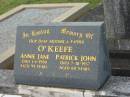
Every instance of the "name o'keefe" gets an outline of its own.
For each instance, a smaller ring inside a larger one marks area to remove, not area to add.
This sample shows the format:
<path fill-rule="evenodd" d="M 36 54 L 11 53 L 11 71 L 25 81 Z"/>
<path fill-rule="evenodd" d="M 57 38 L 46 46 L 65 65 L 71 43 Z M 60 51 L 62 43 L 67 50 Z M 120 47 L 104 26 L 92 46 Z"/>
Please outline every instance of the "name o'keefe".
<path fill-rule="evenodd" d="M 38 46 L 37 50 L 40 52 L 42 52 L 46 51 L 51 53 L 56 52 L 67 53 L 71 53 L 73 51 L 72 46 L 44 46 L 40 45 L 42 46 Z"/>

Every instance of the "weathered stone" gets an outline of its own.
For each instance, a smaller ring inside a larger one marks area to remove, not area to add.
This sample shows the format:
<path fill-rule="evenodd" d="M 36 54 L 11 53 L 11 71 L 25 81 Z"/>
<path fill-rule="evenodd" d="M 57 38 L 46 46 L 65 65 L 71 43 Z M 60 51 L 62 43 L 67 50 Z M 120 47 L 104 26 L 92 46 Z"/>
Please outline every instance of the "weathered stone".
<path fill-rule="evenodd" d="M 118 39 L 126 37 L 130 36 L 129 35 L 129 17 L 130 11 L 128 5 L 128 3 L 126 3 L 130 0 L 103 0 L 104 2 L 104 9 L 105 19 L 106 27 L 106 31 L 109 37 L 113 38 L 113 37 Z"/>
<path fill-rule="evenodd" d="M 13 70 L 0 70 L 0 87 L 14 87 L 15 86 L 14 83 L 14 76 L 13 78 L 14 74 L 12 71 Z"/>
<path fill-rule="evenodd" d="M 19 85 L 18 88 L 18 94 L 22 94 L 31 96 L 32 97 L 83 97 L 83 91 L 82 90 L 78 90 L 72 89 L 73 90 L 67 89 L 53 88 L 45 87 L 41 87 L 31 86 L 23 85 Z"/>
<path fill-rule="evenodd" d="M 124 77 L 114 76 L 110 78 L 103 88 L 100 89 L 100 91 L 94 91 L 96 92 L 90 91 L 85 91 L 85 97 L 89 97 L 86 95 L 90 94 L 94 96 L 98 95 L 102 96 L 106 97 L 105 96 L 107 97 L 108 96 L 112 97 L 110 96 L 115 97 L 129 97 L 130 95 L 130 91 L 129 93 L 130 89 L 130 81 L 129 83 L 130 77 Z"/>

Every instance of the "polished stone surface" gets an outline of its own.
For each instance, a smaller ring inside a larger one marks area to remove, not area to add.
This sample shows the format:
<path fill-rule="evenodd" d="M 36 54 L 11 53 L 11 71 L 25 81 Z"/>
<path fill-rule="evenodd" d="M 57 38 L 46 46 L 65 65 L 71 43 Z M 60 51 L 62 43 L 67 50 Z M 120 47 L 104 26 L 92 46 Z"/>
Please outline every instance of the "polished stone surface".
<path fill-rule="evenodd" d="M 104 23 L 102 22 L 64 22 L 60 23 L 56 23 L 44 24 L 44 26 L 20 26 L 17 28 L 16 45 L 14 64 L 14 67 L 16 83 L 21 84 L 33 85 L 57 87 L 68 88 L 72 88 L 87 89 L 96 90 L 102 86 L 106 80 L 111 74 L 111 67 L 109 63 L 107 50 L 106 47 L 106 42 L 104 30 Z M 36 57 L 32 58 L 27 58 L 21 56 L 31 55 L 33 54 Z M 29 36 L 28 38 L 23 38 L 23 34 L 25 34 Z M 48 59 L 43 57 L 48 56 Z M 39 32 L 43 34 L 38 35 Z M 47 34 L 45 36 L 45 33 L 49 33 Z"/>

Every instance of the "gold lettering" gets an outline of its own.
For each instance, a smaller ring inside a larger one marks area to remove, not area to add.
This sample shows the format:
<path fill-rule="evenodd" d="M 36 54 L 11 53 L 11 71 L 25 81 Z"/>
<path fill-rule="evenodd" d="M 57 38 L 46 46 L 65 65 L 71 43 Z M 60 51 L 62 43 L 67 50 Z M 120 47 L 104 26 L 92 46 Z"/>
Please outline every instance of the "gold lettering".
<path fill-rule="evenodd" d="M 37 48 L 39 52 L 44 52 L 46 48 L 46 46 L 38 46 L 38 48 Z"/>
<path fill-rule="evenodd" d="M 91 39 L 92 41 L 94 34 L 93 32 L 88 32 L 87 34 L 86 32 L 86 37 L 87 39 Z"/>
<path fill-rule="evenodd" d="M 80 59 L 82 61 L 96 61 L 96 56 L 81 56 Z"/>
<path fill-rule="evenodd" d="M 21 58 L 34 59 L 35 59 L 35 54 L 24 54 L 22 53 L 20 57 Z"/>
<path fill-rule="evenodd" d="M 31 34 L 33 35 L 31 36 L 38 36 L 45 35 L 49 35 L 51 33 L 50 29 L 42 29 L 38 30 L 33 30 Z"/>
<path fill-rule="evenodd" d="M 72 52 L 72 47 L 70 46 L 48 46 L 48 52 L 70 52 L 68 53 Z"/>
<path fill-rule="evenodd" d="M 60 33 L 66 35 L 74 37 L 83 38 L 83 34 L 80 32 L 76 32 L 69 30 L 71 29 L 66 28 L 62 28 L 61 30 L 60 28 Z"/>
<path fill-rule="evenodd" d="M 37 56 L 38 59 L 44 59 L 48 60 L 49 59 L 49 55 L 39 54 Z"/>
<path fill-rule="evenodd" d="M 58 55 L 60 54 L 56 55 L 56 60 L 68 60 L 66 61 L 74 60 L 78 60 L 78 56 L 70 55 Z"/>

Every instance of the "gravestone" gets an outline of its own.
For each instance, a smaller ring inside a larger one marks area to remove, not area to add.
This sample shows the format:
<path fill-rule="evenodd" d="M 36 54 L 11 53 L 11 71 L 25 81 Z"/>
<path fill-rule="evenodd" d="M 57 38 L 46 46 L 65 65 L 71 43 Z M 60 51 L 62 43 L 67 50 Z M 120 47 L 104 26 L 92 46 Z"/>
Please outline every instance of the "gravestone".
<path fill-rule="evenodd" d="M 66 88 L 70 88 L 93 89 L 99 89 L 105 82 L 110 75 L 111 68 L 109 62 L 105 36 L 103 22 L 74 22 L 76 23 L 70 22 L 63 23 L 45 24 L 42 26 L 19 26 L 17 30 L 16 41 L 16 46 L 15 63 L 14 67 L 15 73 L 15 80 L 17 84 L 37 85 L 42 86 L 61 87 Z"/>

